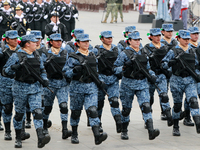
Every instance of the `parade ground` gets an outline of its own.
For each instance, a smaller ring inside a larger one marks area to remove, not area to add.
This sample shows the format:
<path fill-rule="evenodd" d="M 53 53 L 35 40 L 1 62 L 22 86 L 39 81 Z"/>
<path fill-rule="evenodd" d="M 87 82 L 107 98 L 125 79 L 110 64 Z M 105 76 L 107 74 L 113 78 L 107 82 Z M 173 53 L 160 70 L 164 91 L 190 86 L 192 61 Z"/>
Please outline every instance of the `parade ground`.
<path fill-rule="evenodd" d="M 161 111 L 157 92 L 155 92 L 155 101 L 153 107 L 153 115 L 154 127 L 160 129 L 160 135 L 154 140 L 150 141 L 148 138 L 148 131 L 144 127 L 144 123 L 140 109 L 136 97 L 134 97 L 133 106 L 131 113 L 130 122 L 128 128 L 129 140 L 121 140 L 120 135 L 116 131 L 115 123 L 110 110 L 110 106 L 106 97 L 103 113 L 102 120 L 102 125 L 105 132 L 107 132 L 108 136 L 107 140 L 100 145 L 94 145 L 94 139 L 93 134 L 90 127 L 87 127 L 87 119 L 85 110 L 83 109 L 78 128 L 79 139 L 80 143 L 78 144 L 71 144 L 71 138 L 64 140 L 62 138 L 61 125 L 60 112 L 56 98 L 52 112 L 50 115 L 50 119 L 53 123 L 51 128 L 49 128 L 49 132 L 51 136 L 51 142 L 44 147 L 43 150 L 200 150 L 200 134 L 197 134 L 195 127 L 188 127 L 183 125 L 183 121 L 179 122 L 180 127 L 181 137 L 176 137 L 172 136 L 172 127 L 168 127 L 166 121 L 161 121 L 160 116 Z M 150 42 L 148 39 L 147 34 L 152 26 L 152 24 L 141 24 L 137 23 L 139 13 L 135 11 L 131 11 L 128 13 L 124 13 L 124 22 L 118 17 L 118 23 L 109 24 L 111 19 L 109 15 L 109 17 L 106 24 L 102 24 L 101 22 L 103 11 L 101 11 L 98 13 L 81 11 L 79 13 L 79 21 L 76 21 L 76 28 L 83 28 L 90 36 L 92 46 L 102 43 L 99 38 L 100 32 L 106 30 L 112 30 L 114 37 L 113 43 L 116 44 L 121 40 L 124 39 L 122 33 L 126 26 L 134 25 L 141 35 L 142 39 L 142 44 L 144 45 Z M 36 133 L 32 120 L 32 129 L 26 129 L 26 132 L 29 132 L 31 136 L 28 140 L 22 142 L 22 150 L 33 150 L 37 149 L 37 140 Z M 15 133 L 12 125 L 12 141 L 4 141 L 4 131 L 0 131 L 0 150 L 11 150 L 15 149 L 14 147 L 15 137 Z M 69 109 L 68 124 L 68 129 L 72 130 L 71 129 L 70 123 L 70 116 L 71 112 Z M 171 92 L 169 92 L 170 104 L 173 108 L 173 102 Z M 120 110 L 121 108 L 121 101 L 120 103 Z M 174 34 L 175 37 L 175 31 Z"/>

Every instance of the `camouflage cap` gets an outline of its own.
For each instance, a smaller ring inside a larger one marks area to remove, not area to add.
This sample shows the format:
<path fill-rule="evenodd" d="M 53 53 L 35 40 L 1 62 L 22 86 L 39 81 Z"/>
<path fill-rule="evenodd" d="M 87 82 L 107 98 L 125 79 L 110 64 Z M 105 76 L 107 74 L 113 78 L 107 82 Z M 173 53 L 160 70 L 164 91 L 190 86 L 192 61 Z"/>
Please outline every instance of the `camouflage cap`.
<path fill-rule="evenodd" d="M 198 33 L 200 33 L 199 30 L 199 28 L 197 27 L 191 27 L 187 30 L 189 30 L 191 34 Z"/>
<path fill-rule="evenodd" d="M 108 38 L 113 37 L 112 32 L 113 31 L 103 31 L 101 32 L 101 36 L 102 36 L 106 38 Z"/>
<path fill-rule="evenodd" d="M 42 39 L 42 36 L 41 31 L 37 30 L 31 30 L 30 33 L 31 34 L 35 35 L 35 38 L 38 39 Z"/>
<path fill-rule="evenodd" d="M 136 26 L 129 26 L 125 27 L 125 32 L 132 32 L 136 30 Z"/>
<path fill-rule="evenodd" d="M 78 34 L 77 36 L 77 40 L 80 41 L 91 41 L 89 38 L 89 34 Z"/>
<path fill-rule="evenodd" d="M 143 39 L 140 37 L 140 33 L 138 31 L 134 31 L 134 32 L 128 34 L 128 38 L 135 39 Z"/>
<path fill-rule="evenodd" d="M 77 36 L 79 34 L 83 34 L 84 32 L 84 30 L 80 28 L 76 28 L 78 29 L 74 29 L 74 35 Z"/>
<path fill-rule="evenodd" d="M 161 29 L 159 28 L 154 28 L 150 29 L 150 34 L 154 36 L 159 35 L 161 35 Z"/>
<path fill-rule="evenodd" d="M 37 42 L 38 41 L 35 37 L 35 35 L 31 34 L 27 35 L 25 35 L 20 38 L 22 38 L 21 41 L 26 41 Z"/>
<path fill-rule="evenodd" d="M 17 30 L 10 30 L 5 32 L 5 37 L 10 39 L 14 39 L 19 37 Z"/>
<path fill-rule="evenodd" d="M 173 24 L 162 24 L 162 29 L 164 29 L 166 31 L 174 31 L 173 26 Z"/>
<path fill-rule="evenodd" d="M 179 30 L 179 36 L 183 39 L 190 39 L 191 38 L 190 35 L 190 31 L 186 30 Z"/>
<path fill-rule="evenodd" d="M 53 34 L 51 34 L 49 38 L 50 38 L 50 40 L 58 41 L 61 40 L 62 41 L 64 39 L 61 38 L 61 34 L 57 33 Z"/>

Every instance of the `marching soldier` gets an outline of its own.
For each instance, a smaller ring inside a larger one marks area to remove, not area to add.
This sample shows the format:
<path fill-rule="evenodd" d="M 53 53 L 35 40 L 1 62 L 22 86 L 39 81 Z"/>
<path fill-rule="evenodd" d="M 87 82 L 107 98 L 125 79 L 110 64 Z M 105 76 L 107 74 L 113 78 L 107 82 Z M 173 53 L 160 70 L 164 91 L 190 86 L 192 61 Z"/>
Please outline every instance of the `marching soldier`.
<path fill-rule="evenodd" d="M 98 117 L 97 107 L 98 99 L 98 90 L 97 86 L 103 88 L 103 82 L 102 82 L 98 79 L 96 58 L 92 52 L 88 50 L 89 46 L 89 40 L 90 42 L 89 35 L 87 34 L 79 34 L 77 37 L 78 50 L 74 53 L 69 54 L 69 57 L 63 69 L 64 73 L 65 71 L 65 76 L 72 79 L 71 83 L 70 84 L 70 108 L 72 112 L 71 114 L 70 123 L 72 127 L 72 132 L 71 143 L 76 144 L 80 143 L 79 142 L 78 135 L 78 126 L 82 109 L 83 109 L 83 104 L 89 117 L 89 122 L 93 132 L 95 140 L 95 144 L 98 145 L 100 144 L 107 139 L 107 134 L 105 133 L 101 133 L 101 135 L 99 131 L 100 125 L 99 127 L 100 121 Z M 92 73 L 92 77 L 88 74 Z M 86 67 L 89 69 L 84 69 Z"/>
<path fill-rule="evenodd" d="M 15 108 L 15 115 L 13 119 L 14 126 L 16 134 L 16 138 L 15 145 L 16 148 L 22 148 L 21 138 L 21 134 L 22 124 L 23 117 L 26 111 L 26 104 L 29 103 L 30 109 L 33 115 L 35 128 L 37 133 L 38 141 L 38 148 L 44 147 L 50 140 L 50 136 L 43 133 L 42 107 L 41 109 L 42 100 L 41 98 L 42 92 L 42 88 L 41 83 L 44 87 L 48 86 L 48 81 L 44 67 L 43 62 L 39 55 L 36 51 L 36 43 L 37 41 L 32 34 L 22 36 L 21 43 L 20 42 L 21 49 L 18 50 L 18 52 L 13 54 L 8 60 L 3 70 L 4 75 L 11 77 L 15 76 L 15 80 L 13 83 L 13 93 Z"/>
<path fill-rule="evenodd" d="M 129 139 L 128 132 L 128 127 L 130 120 L 130 114 L 132 106 L 132 102 L 135 94 L 137 97 L 137 99 L 142 112 L 143 118 L 147 127 L 149 136 L 149 140 L 152 140 L 156 138 L 160 133 L 159 129 L 154 129 L 153 126 L 153 122 L 151 110 L 150 103 L 149 84 L 148 83 L 147 76 L 151 76 L 150 77 L 151 82 L 155 84 L 157 78 L 155 74 L 150 68 L 150 67 L 147 55 L 145 53 L 143 48 L 140 48 L 140 42 L 141 38 L 139 32 L 135 31 L 129 34 L 128 35 L 128 42 L 129 46 L 123 51 L 120 54 L 114 64 L 115 68 L 114 67 L 115 74 L 120 74 L 123 70 L 123 75 L 120 88 L 120 97 L 122 104 L 122 128 L 121 139 L 123 140 L 127 140 Z M 143 70 L 145 70 L 144 72 L 138 71 L 136 70 L 140 70 L 141 66 L 142 66 Z"/>
<path fill-rule="evenodd" d="M 116 3 L 115 16 L 115 20 L 113 21 L 117 23 L 118 14 L 118 10 L 120 14 L 121 22 L 123 22 L 123 0 L 117 0 Z"/>
<path fill-rule="evenodd" d="M 3 34 L 7 31 L 10 30 L 10 26 L 12 22 L 12 19 L 14 15 L 14 13 L 10 7 L 11 3 L 10 0 L 5 0 L 3 3 L 3 8 L 0 9 L 3 11 L 0 11 L 0 25 L 1 23 L 0 30 L 0 39 L 1 39 Z"/>
<path fill-rule="evenodd" d="M 59 21 L 59 13 L 55 11 L 53 11 L 53 13 L 52 11 L 50 15 L 51 19 L 50 17 L 51 22 L 45 26 L 45 33 L 48 37 L 49 36 L 54 33 L 60 33 L 63 40 L 66 42 L 70 40 L 68 36 L 68 32 L 65 25 Z"/>
<path fill-rule="evenodd" d="M 22 36 L 26 34 L 26 30 L 28 29 L 28 25 L 26 19 L 23 14 L 22 7 L 20 4 L 18 4 L 15 9 L 16 14 L 13 18 L 12 21 L 13 21 L 10 28 L 13 30 L 17 30 L 20 37 L 21 36 Z"/>
<path fill-rule="evenodd" d="M 162 43 L 160 42 L 161 38 L 161 30 L 158 28 L 152 28 L 154 29 L 150 29 L 150 39 L 152 42 L 148 44 L 144 45 L 146 46 L 144 47 L 147 54 L 148 55 L 151 68 L 155 73 L 158 78 L 157 81 L 158 86 L 157 91 L 159 95 L 161 110 L 162 110 L 162 114 L 166 115 L 168 127 L 173 125 L 173 122 L 171 114 L 171 110 L 169 102 L 169 98 L 167 92 L 168 94 L 167 78 L 169 78 L 172 72 L 161 69 L 160 66 L 161 61 L 167 53 L 168 51 L 167 47 Z M 150 85 L 149 89 L 150 91 L 150 104 L 152 108 L 152 106 L 154 102 L 154 93 L 156 88 L 155 85 L 151 84 Z"/>
<path fill-rule="evenodd" d="M 33 9 L 35 5 L 35 0 L 30 0 L 28 3 L 28 5 L 26 9 L 26 15 L 27 23 L 30 29 L 33 30 L 35 29 L 34 22 L 34 14 Z"/>
<path fill-rule="evenodd" d="M 183 116 L 182 109 L 181 111 L 183 95 L 185 92 L 187 103 L 189 103 L 189 108 L 194 121 L 196 126 L 196 131 L 199 135 L 200 131 L 200 115 L 199 106 L 197 98 L 198 94 L 197 93 L 197 87 L 196 83 L 200 81 L 200 78 L 198 74 L 196 74 L 197 70 L 195 70 L 195 66 L 199 65 L 198 62 L 194 49 L 189 45 L 188 46 L 190 38 L 190 32 L 187 30 L 179 30 L 178 39 L 179 43 L 174 49 L 169 51 L 162 61 L 162 68 L 167 69 L 172 66 L 172 73 L 173 73 L 170 79 L 170 88 L 172 95 L 174 104 L 172 112 L 174 123 L 172 135 L 173 133 L 173 136 L 179 136 L 181 135 L 179 129 L 179 121 Z M 185 69 L 189 67 L 191 69 Z M 182 67 L 185 66 L 187 67 Z"/>
<path fill-rule="evenodd" d="M 21 8 L 23 12 L 23 13 L 26 17 L 26 13 L 28 13 L 28 8 L 27 10 L 28 6 L 28 2 L 27 4 L 28 0 L 20 0 L 17 4 L 16 2 L 16 6 L 19 4 L 23 7 Z"/>
<path fill-rule="evenodd" d="M 109 23 L 113 23 L 114 21 L 116 6 L 116 2 L 115 4 L 116 0 L 106 0 L 107 4 L 107 10 L 104 21 L 101 22 L 103 23 L 107 23 L 107 19 L 108 19 L 110 12 L 111 14 L 111 22 Z"/>
<path fill-rule="evenodd" d="M 111 108 L 111 112 L 115 121 L 116 125 L 116 129 L 117 133 L 121 133 L 122 126 L 121 117 L 121 113 L 119 108 L 119 104 L 118 100 L 119 96 L 119 82 L 120 76 L 116 76 L 113 72 L 113 65 L 114 63 L 121 51 L 119 51 L 117 47 L 113 43 L 112 45 L 113 40 L 113 36 L 111 31 L 102 31 L 100 37 L 100 39 L 103 45 L 99 45 L 95 46 L 94 50 L 93 50 L 98 59 L 98 71 L 100 80 L 106 84 L 105 88 L 104 86 L 105 92 L 101 89 L 99 89 L 98 94 L 98 116 L 101 121 L 101 118 L 104 105 L 105 95 L 106 95 L 105 91 L 108 92 L 108 98 Z M 100 123 L 101 131 L 102 129 L 101 124 L 103 123 Z"/>

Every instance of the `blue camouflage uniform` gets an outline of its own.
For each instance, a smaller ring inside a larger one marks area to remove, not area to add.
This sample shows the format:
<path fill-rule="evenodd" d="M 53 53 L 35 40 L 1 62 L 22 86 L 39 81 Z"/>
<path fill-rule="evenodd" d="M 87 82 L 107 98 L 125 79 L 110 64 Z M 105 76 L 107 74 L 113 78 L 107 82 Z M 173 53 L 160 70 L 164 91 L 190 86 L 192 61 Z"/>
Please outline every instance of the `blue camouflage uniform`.
<path fill-rule="evenodd" d="M 105 91 L 109 94 L 108 99 L 110 103 L 111 108 L 111 112 L 115 120 L 116 124 L 118 124 L 119 128 L 117 132 L 119 133 L 121 129 L 121 112 L 120 112 L 118 99 L 119 97 L 119 81 L 118 77 L 114 74 L 113 74 L 112 70 L 107 69 L 107 71 L 111 71 L 108 74 L 103 72 L 101 68 L 103 68 L 103 65 L 102 67 L 99 60 L 98 62 L 99 79 L 106 84 Z M 105 48 L 104 48 L 103 44 L 98 47 L 99 48 L 95 47 L 93 51 L 97 57 L 103 57 L 113 64 L 117 57 L 120 53 L 120 51 L 113 43 L 111 46 L 110 50 L 108 50 Z M 104 103 L 106 93 L 105 95 L 105 92 L 103 90 L 99 89 L 98 94 L 98 114 L 100 119 L 101 119 Z M 102 31 L 101 33 L 101 37 L 108 38 L 113 37 L 111 31 Z M 113 53 L 110 53 L 109 58 L 106 58 L 106 56 L 100 56 L 104 53 L 106 55 L 105 53 L 108 52 L 108 51 Z M 112 63 L 110 57 L 112 57 L 112 59 L 115 59 Z"/>
<path fill-rule="evenodd" d="M 168 92 L 167 80 L 166 76 L 162 71 L 161 73 L 161 69 L 156 67 L 157 68 L 153 69 L 156 74 L 157 78 L 157 85 L 160 89 L 159 91 L 157 88 L 157 91 L 159 95 L 161 108 L 163 113 L 165 113 L 165 111 L 170 111 L 171 107 L 170 109 L 169 98 L 167 94 Z M 145 51 L 146 51 L 149 57 L 151 57 L 151 55 L 155 55 L 153 53 L 162 49 L 163 50 L 165 50 L 165 52 L 164 56 L 167 52 L 167 50 L 164 44 L 162 42 L 160 49 L 157 49 L 152 42 L 151 43 L 146 45 L 145 47 Z M 151 106 L 153 105 L 154 101 L 154 93 L 156 88 L 155 85 L 151 84 L 150 85 L 149 89 L 150 93 L 150 100 Z M 158 28 L 152 28 L 154 29 L 150 29 L 150 33 L 152 36 L 161 35 L 161 30 Z M 151 68 L 155 67 L 156 66 L 151 66 Z M 171 116 L 170 119 L 167 120 L 170 121 L 171 120 Z M 159 57 L 164 57 L 163 55 Z M 156 58 L 154 59 L 158 59 L 160 58 Z M 169 125 L 169 123 L 168 121 L 168 125 Z M 153 65 L 152 63 L 151 65 Z"/>
<path fill-rule="evenodd" d="M 180 70 L 181 66 L 177 64 L 177 60 L 173 65 L 170 65 L 169 64 L 170 60 L 176 60 L 175 57 L 185 54 L 195 54 L 195 65 L 198 65 L 198 61 L 196 55 L 191 46 L 190 45 L 186 51 L 184 51 L 178 44 L 173 51 L 171 49 L 163 59 L 162 62 L 162 68 L 167 69 L 171 66 L 172 66 L 172 71 L 173 73 L 170 79 L 170 89 L 172 94 L 174 105 L 172 112 L 172 116 L 174 120 L 174 129 L 177 129 L 179 133 L 178 119 L 182 119 L 181 118 L 183 114 L 181 110 L 182 105 L 183 93 L 185 93 L 186 97 L 187 103 L 189 103 L 191 114 L 195 122 L 197 130 L 197 133 L 199 133 L 200 116 L 199 107 L 197 99 L 197 91 L 196 80 L 189 74 L 187 74 L 187 71 L 182 73 L 182 71 L 178 76 L 175 70 L 179 70 L 175 68 L 173 72 L 173 66 L 177 66 Z M 179 34 L 180 38 L 186 39 L 190 39 L 190 32 L 186 30 L 179 30 Z M 199 71 L 194 69 L 198 75 Z M 180 136 L 180 132 L 179 135 L 177 136 Z M 177 51 L 179 50 L 180 52 Z"/>
<path fill-rule="evenodd" d="M 25 108 L 28 101 L 30 108 L 34 118 L 34 124 L 36 129 L 41 128 L 43 128 L 42 114 L 41 105 L 42 85 L 38 82 L 37 82 L 30 84 L 28 83 L 15 80 L 13 83 L 12 89 L 13 93 L 14 100 L 15 110 L 16 113 L 14 119 L 13 117 L 14 128 L 17 129 L 21 129 L 22 127 L 22 118 L 26 110 Z M 11 66 L 15 64 L 19 64 L 19 59 L 18 54 L 14 53 L 9 59 L 4 67 L 4 72 L 9 76 L 11 76 L 15 74 L 15 72 L 12 68 Z M 45 72 L 43 62 L 40 57 L 40 63 L 41 75 L 42 79 L 47 81 L 46 70 Z M 27 41 L 27 40 L 35 42 L 37 41 L 34 37 L 33 35 L 26 35 L 22 37 L 22 41 Z M 18 49 L 18 53 L 21 53 L 26 54 L 27 58 L 34 58 L 34 53 L 30 54 L 26 53 L 23 49 Z"/>
<path fill-rule="evenodd" d="M 138 96 L 137 97 L 138 102 L 142 112 L 143 118 L 146 124 L 148 124 L 149 120 L 153 125 L 152 116 L 152 115 L 150 107 L 150 103 L 149 86 L 147 78 L 144 76 L 140 79 L 141 74 L 135 75 L 137 76 L 133 78 L 127 75 L 131 72 L 126 69 L 130 66 L 133 68 L 135 68 L 132 64 L 131 60 L 129 59 L 133 57 L 134 56 L 138 57 L 136 56 L 143 55 L 146 59 L 147 57 L 146 67 L 147 71 L 150 75 L 155 77 L 155 73 L 151 70 L 150 71 L 150 66 L 148 60 L 148 56 L 144 55 L 144 51 L 145 50 L 141 49 L 137 52 L 132 48 L 129 45 L 125 50 L 121 52 L 114 64 L 115 68 L 115 70 L 114 68 L 115 74 L 120 74 L 118 73 L 124 72 L 123 75 L 121 82 L 120 89 L 120 99 L 122 103 L 122 133 L 121 138 L 124 139 L 129 139 L 127 138 L 123 138 L 124 131 L 126 133 L 128 132 L 127 127 L 129 123 L 130 119 L 130 114 L 132 106 L 134 95 Z M 141 39 L 138 31 L 135 31 L 135 32 L 128 34 L 128 38 L 131 39 Z M 126 55 L 129 53 L 129 54 L 133 54 L 130 56 Z"/>

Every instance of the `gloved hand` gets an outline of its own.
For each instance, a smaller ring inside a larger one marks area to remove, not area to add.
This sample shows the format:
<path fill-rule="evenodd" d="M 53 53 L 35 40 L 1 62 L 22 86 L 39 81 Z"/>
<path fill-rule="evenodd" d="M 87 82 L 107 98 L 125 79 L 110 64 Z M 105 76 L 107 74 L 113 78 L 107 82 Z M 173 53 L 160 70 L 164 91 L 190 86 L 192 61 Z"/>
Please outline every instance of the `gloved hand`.
<path fill-rule="evenodd" d="M 48 17 L 48 15 L 46 15 L 45 14 L 44 19 L 47 19 Z"/>
<path fill-rule="evenodd" d="M 37 7 L 34 7 L 33 9 L 34 13 L 37 9 Z"/>
<path fill-rule="evenodd" d="M 65 48 L 66 46 L 66 42 L 65 41 L 62 43 L 62 47 Z"/>
<path fill-rule="evenodd" d="M 74 14 L 73 17 L 76 18 L 78 17 L 78 14 Z"/>
<path fill-rule="evenodd" d="M 30 11 L 30 8 L 28 8 L 30 7 L 26 8 L 26 13 Z"/>
<path fill-rule="evenodd" d="M 19 70 L 17 69 L 21 68 L 21 64 L 15 64 L 11 66 L 11 69 L 14 70 Z"/>
<path fill-rule="evenodd" d="M 3 18 L 4 17 L 0 16 L 0 22 L 2 22 Z"/>
<path fill-rule="evenodd" d="M 12 28 L 16 27 L 18 25 L 17 22 L 13 22 L 11 25 Z"/>
<path fill-rule="evenodd" d="M 132 64 L 131 60 L 130 60 L 126 62 L 125 62 L 123 67 L 122 70 L 124 71 L 125 70 L 127 66 L 131 66 Z"/>
<path fill-rule="evenodd" d="M 44 80 L 43 87 L 47 87 L 49 85 L 49 81 L 48 80 Z"/>
<path fill-rule="evenodd" d="M 176 64 L 178 62 L 174 59 L 173 59 L 169 61 L 168 66 L 170 67 Z"/>
<path fill-rule="evenodd" d="M 63 13 L 66 9 L 65 5 L 64 8 L 63 6 L 61 10 Z"/>
<path fill-rule="evenodd" d="M 53 29 L 51 30 L 54 32 L 56 32 L 58 30 L 58 26 L 54 25 Z"/>
<path fill-rule="evenodd" d="M 153 84 L 155 84 L 157 79 L 158 78 L 154 75 L 152 76 L 151 77 L 151 81 L 149 81 Z"/>
<path fill-rule="evenodd" d="M 74 73 L 82 72 L 83 68 L 83 67 L 79 65 L 80 66 L 75 66 L 73 70 L 73 74 Z"/>

